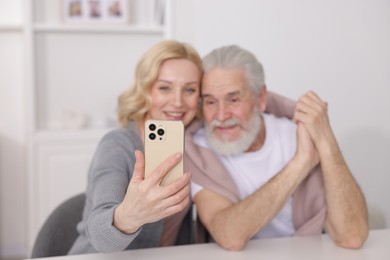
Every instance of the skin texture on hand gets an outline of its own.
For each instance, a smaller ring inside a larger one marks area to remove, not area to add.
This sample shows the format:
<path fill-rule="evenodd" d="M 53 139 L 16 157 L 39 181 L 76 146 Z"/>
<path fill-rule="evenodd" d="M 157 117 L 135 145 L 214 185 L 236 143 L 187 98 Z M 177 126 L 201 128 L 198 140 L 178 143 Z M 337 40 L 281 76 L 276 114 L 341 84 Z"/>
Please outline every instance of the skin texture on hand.
<path fill-rule="evenodd" d="M 298 121 L 297 130 L 297 148 L 296 152 L 295 157 L 301 157 L 303 161 L 303 164 L 308 164 L 310 169 L 311 169 L 319 163 L 319 155 L 307 129 L 305 125 L 299 122 Z"/>
<path fill-rule="evenodd" d="M 144 179 L 144 157 L 141 151 L 135 151 L 136 161 L 133 176 L 129 184 L 124 200 L 116 209 L 114 213 L 114 218 L 113 225 L 126 234 L 131 234 L 137 231 L 143 224 L 154 222 L 185 209 L 189 202 L 190 182 L 191 174 L 187 173 L 174 182 L 166 186 L 161 186 L 160 184 L 165 175 L 181 160 L 183 154 L 176 154 L 171 156 L 158 167 L 149 178 Z"/>

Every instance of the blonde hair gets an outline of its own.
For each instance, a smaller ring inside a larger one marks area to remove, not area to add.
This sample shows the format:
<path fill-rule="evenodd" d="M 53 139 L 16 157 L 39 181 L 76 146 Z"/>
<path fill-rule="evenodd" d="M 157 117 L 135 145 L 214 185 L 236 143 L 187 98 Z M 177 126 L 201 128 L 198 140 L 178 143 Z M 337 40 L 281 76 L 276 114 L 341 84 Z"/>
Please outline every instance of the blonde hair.
<path fill-rule="evenodd" d="M 157 79 L 161 65 L 165 61 L 171 59 L 186 59 L 192 61 L 198 69 L 200 74 L 202 73 L 202 61 L 198 53 L 193 47 L 186 43 L 182 43 L 171 40 L 167 40 L 159 43 L 154 46 L 142 56 L 137 65 L 133 84 L 123 93 L 119 96 L 118 103 L 118 119 L 121 127 L 126 127 L 129 121 L 133 120 L 138 123 L 142 121 L 149 110 L 151 106 L 151 98 L 150 93 L 153 85 Z"/>

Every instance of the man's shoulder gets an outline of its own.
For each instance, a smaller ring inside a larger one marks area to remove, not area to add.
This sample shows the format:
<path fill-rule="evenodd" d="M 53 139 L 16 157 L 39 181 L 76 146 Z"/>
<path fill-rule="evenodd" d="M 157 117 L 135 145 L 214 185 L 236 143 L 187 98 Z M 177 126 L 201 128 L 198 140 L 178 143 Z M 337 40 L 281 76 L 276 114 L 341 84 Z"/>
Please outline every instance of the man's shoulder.
<path fill-rule="evenodd" d="M 291 131 L 295 132 L 296 128 L 296 124 L 290 119 L 285 117 L 277 117 L 271 114 L 264 114 L 265 123 L 266 123 L 268 128 L 274 128 L 271 130 L 276 131 Z"/>
<path fill-rule="evenodd" d="M 266 121 L 267 127 L 266 125 L 268 139 L 274 148 L 277 147 L 281 149 L 286 158 L 290 158 L 295 151 L 296 145 L 296 131 L 297 127 L 295 123 L 291 120 L 287 118 L 283 117 L 276 117 L 273 115 L 268 115 Z"/>

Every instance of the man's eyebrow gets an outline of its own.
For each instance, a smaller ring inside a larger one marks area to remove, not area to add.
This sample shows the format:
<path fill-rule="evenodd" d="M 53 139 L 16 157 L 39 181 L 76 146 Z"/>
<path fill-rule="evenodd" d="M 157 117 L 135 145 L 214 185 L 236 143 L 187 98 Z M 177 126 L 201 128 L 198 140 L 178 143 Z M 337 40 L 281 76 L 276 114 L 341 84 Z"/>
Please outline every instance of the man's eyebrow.
<path fill-rule="evenodd" d="M 202 93 L 201 97 L 202 95 L 202 98 L 215 98 L 213 95 L 205 93 Z"/>
<path fill-rule="evenodd" d="M 238 91 L 231 92 L 226 95 L 226 96 L 230 97 L 234 96 L 241 95 L 241 91 L 240 90 L 236 90 Z"/>
<path fill-rule="evenodd" d="M 241 91 L 239 90 L 231 92 L 230 92 L 225 95 L 225 97 L 231 97 L 239 95 L 241 95 Z M 212 94 L 204 93 L 202 94 L 202 98 L 215 98 Z"/>

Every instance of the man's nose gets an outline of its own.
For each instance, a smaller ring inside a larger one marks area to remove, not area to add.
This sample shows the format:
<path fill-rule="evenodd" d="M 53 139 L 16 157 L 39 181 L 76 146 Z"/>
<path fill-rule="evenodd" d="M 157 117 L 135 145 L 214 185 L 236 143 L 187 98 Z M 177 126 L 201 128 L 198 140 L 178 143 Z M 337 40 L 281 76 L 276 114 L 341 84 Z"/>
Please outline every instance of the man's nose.
<path fill-rule="evenodd" d="M 217 120 L 219 120 L 221 122 L 225 121 L 225 120 L 230 118 L 231 114 L 226 105 L 224 102 L 219 102 L 218 107 L 217 115 Z"/>

